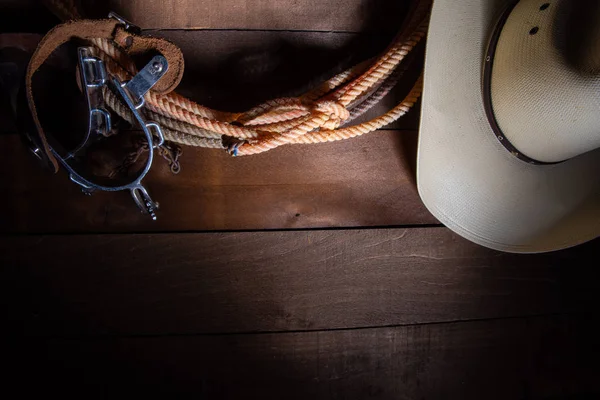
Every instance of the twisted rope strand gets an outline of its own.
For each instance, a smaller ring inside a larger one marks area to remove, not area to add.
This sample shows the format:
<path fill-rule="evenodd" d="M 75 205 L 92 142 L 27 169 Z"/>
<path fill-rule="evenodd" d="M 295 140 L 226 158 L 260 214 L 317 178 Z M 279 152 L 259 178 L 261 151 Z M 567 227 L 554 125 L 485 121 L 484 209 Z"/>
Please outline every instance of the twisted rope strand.
<path fill-rule="evenodd" d="M 362 115 L 372 108 L 390 93 L 390 92 L 397 84 L 409 67 L 411 60 L 407 60 L 409 61 L 401 64 L 400 68 L 398 68 L 386 79 L 383 82 L 377 89 L 364 96 L 363 101 L 358 101 L 356 105 L 351 108 L 349 117 L 342 126 L 343 127 L 348 125 L 348 124 Z"/>
<path fill-rule="evenodd" d="M 430 0 L 421 0 L 415 7 L 405 27 L 394 42 L 379 59 L 365 61 L 335 76 L 299 98 L 281 98 L 268 101 L 243 113 L 232 113 L 214 110 L 200 105 L 174 92 L 160 96 L 151 90 L 146 96 L 146 115 L 163 126 L 166 140 L 187 145 L 212 148 L 225 148 L 223 142 L 226 137 L 231 144 L 226 148 L 235 155 L 259 154 L 285 144 L 313 143 L 335 141 L 357 136 L 376 130 L 394 121 L 406 113 L 416 102 L 422 91 L 422 76 L 405 99 L 390 111 L 368 122 L 338 129 L 369 109 L 386 95 L 394 87 L 405 68 L 397 68 L 425 35 L 428 24 Z M 109 72 L 124 81 L 130 79 L 137 71 L 135 65 L 113 41 L 94 38 L 93 43 L 98 49 L 97 54 L 104 62 Z M 105 99 L 110 108 L 126 120 L 132 121 L 131 113 L 109 90 L 105 90 Z"/>
<path fill-rule="evenodd" d="M 336 141 L 340 140 L 347 139 L 365 134 L 381 128 L 395 121 L 409 111 L 419 99 L 423 89 L 423 76 L 421 75 L 409 93 L 403 101 L 395 107 L 386 113 L 370 121 L 360 124 L 335 130 L 323 130 L 316 132 L 312 132 L 296 139 L 293 143 L 316 143 Z"/>
<path fill-rule="evenodd" d="M 161 129 L 166 140 L 181 144 L 198 147 L 215 148 L 224 149 L 222 142 L 221 135 L 215 134 L 213 132 L 205 131 L 193 126 L 185 126 L 185 123 L 167 118 L 161 115 L 146 111 L 149 118 L 161 125 Z M 107 105 L 119 116 L 131 124 L 135 126 L 135 119 L 131 110 L 118 99 L 110 90 L 105 88 L 103 94 Z"/>

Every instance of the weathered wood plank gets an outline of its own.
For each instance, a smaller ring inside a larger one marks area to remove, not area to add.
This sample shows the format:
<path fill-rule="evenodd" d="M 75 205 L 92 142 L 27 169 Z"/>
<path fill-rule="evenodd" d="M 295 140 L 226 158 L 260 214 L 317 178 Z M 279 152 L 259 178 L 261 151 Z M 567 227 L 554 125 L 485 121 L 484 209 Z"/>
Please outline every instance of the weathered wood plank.
<path fill-rule="evenodd" d="M 410 0 L 332 0 L 328 1 L 310 0 L 222 0 L 218 1 L 204 0 L 180 0 L 162 1 L 154 0 L 142 1 L 113 0 L 104 2 L 95 1 L 84 5 L 89 15 L 98 17 L 105 16 L 108 11 L 112 9 L 142 27 L 160 29 L 178 29 L 182 28 L 203 29 L 303 30 L 318 31 L 347 31 L 352 32 L 369 30 L 392 31 L 398 30 L 410 4 Z"/>
<path fill-rule="evenodd" d="M 0 292 L 6 301 L 3 313 L 9 322 L 5 329 L 23 330 L 29 334 L 168 334 L 308 330 L 423 323 L 557 313 L 581 309 L 597 294 L 596 242 L 573 249 L 551 254 L 525 256 L 499 253 L 470 243 L 444 228 L 411 228 L 401 229 L 259 232 L 234 233 L 43 236 L 4 237 L 0 242 Z"/>
<path fill-rule="evenodd" d="M 0 138 L 10 154 L 1 161 L 3 167 L 14 172 L 0 183 L 0 190 L 5 194 L 0 201 L 10 211 L 0 217 L 2 232 L 77 232 L 201 230 L 224 229 L 266 229 L 420 224 L 437 223 L 420 202 L 414 184 L 415 132 L 385 132 L 342 143 L 289 147 L 264 155 L 234 159 L 215 150 L 184 149 L 183 172 L 177 177 L 171 177 L 162 160 L 157 160 L 155 168 L 147 182 L 162 206 L 160 221 L 154 224 L 138 213 L 126 194 L 98 194 L 88 199 L 81 196 L 78 189 L 62 176 L 52 177 L 37 168 L 15 137 Z M 189 67 L 179 91 L 202 103 L 219 109 L 242 110 L 274 97 L 298 94 L 347 66 L 376 52 L 368 45 L 378 41 L 377 36 L 359 36 L 352 34 L 269 32 L 228 32 L 169 31 L 159 32 L 182 47 Z M 63 106 L 74 101 L 60 98 L 62 84 L 46 79 L 46 84 L 36 88 L 41 97 L 39 106 L 42 116 L 51 116 L 48 127 L 64 131 L 74 119 L 71 108 Z M 419 71 L 418 63 L 411 69 L 405 85 L 379 105 L 367 118 L 383 112 L 397 103 Z M 418 108 L 394 126 L 414 131 L 418 124 Z M 71 70 L 49 76 L 68 80 L 68 88 L 74 87 Z M 14 124 L 5 123 L 0 131 L 14 131 Z"/>
<path fill-rule="evenodd" d="M 125 398 L 288 399 L 469 399 L 596 399 L 600 391 L 597 378 L 600 372 L 594 351 L 597 347 L 597 337 L 581 319 L 569 317 L 538 317 L 374 329 L 280 334 L 92 339 L 26 339 L 17 343 L 13 340 L 4 340 L 3 362 L 11 367 L 4 370 L 4 390 L 14 387 L 22 396 L 60 392 L 61 398 Z"/>
<path fill-rule="evenodd" d="M 414 162 L 416 151 L 416 132 L 381 131 L 361 138 L 335 143 L 305 146 L 289 146 L 257 156 L 233 158 L 221 150 L 185 148 L 181 161 L 182 170 L 177 176 L 171 173 L 166 162 L 159 157 L 145 182 L 152 195 L 162 205 L 156 222 L 139 212 L 128 193 L 97 193 L 85 197 L 63 172 L 53 175 L 41 169 L 16 135 L 0 135 L 0 147 L 7 151 L 0 161 L 0 168 L 8 172 L 0 181 L 0 232 L 101 232 L 266 229 L 424 224 L 437 222 L 420 201 L 414 182 Z"/>

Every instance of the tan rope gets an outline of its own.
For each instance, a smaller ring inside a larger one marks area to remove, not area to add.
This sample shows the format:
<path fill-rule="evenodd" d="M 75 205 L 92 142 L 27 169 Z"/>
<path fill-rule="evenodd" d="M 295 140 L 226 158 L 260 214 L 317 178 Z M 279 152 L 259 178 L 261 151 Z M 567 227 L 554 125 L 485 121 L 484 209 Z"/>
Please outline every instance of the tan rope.
<path fill-rule="evenodd" d="M 391 123 L 401 116 L 408 112 L 417 100 L 422 92 L 423 82 L 422 76 L 420 76 L 413 88 L 402 102 L 387 113 L 379 117 L 367 122 L 347 128 L 335 130 L 323 130 L 303 135 L 298 135 L 295 139 L 285 142 L 292 144 L 309 144 L 336 141 L 355 137 L 380 128 Z M 186 145 L 210 148 L 224 148 L 220 138 L 213 138 L 191 133 L 184 133 L 180 131 L 167 128 L 163 128 L 165 139 Z M 106 98 L 107 104 L 120 116 L 129 122 L 133 124 L 134 120 L 133 116 L 129 108 L 121 103 L 112 92 L 108 91 Z M 239 155 L 255 154 L 266 151 L 270 149 L 269 144 L 262 144 L 245 148 Z M 174 121 L 166 119 L 162 119 L 162 125 L 169 126 Z"/>
<path fill-rule="evenodd" d="M 417 81 L 408 96 L 398 105 L 383 115 L 370 121 L 353 126 L 338 128 L 351 117 L 349 108 L 359 104 L 353 113 L 352 119 L 369 108 L 389 91 L 397 79 L 393 75 L 400 64 L 425 35 L 429 18 L 430 0 L 421 0 L 416 4 L 407 23 L 394 42 L 379 59 L 366 61 L 335 76 L 299 98 L 282 98 L 268 101 L 243 113 L 231 113 L 211 109 L 198 104 L 176 93 L 159 95 L 151 90 L 146 96 L 146 115 L 161 125 L 167 140 L 186 145 L 213 148 L 223 148 L 224 139 L 234 144 L 226 147 L 234 155 L 245 155 L 261 153 L 285 144 L 314 143 L 341 140 L 371 132 L 394 121 L 406 113 L 415 104 L 422 91 L 422 77 Z M 109 72 L 123 80 L 128 80 L 137 72 L 135 65 L 117 45 L 110 40 L 96 39 L 92 43 L 98 48 L 97 55 L 104 61 Z M 126 120 L 131 120 L 129 110 L 121 104 L 109 90 L 104 91 L 108 106 Z"/>
<path fill-rule="evenodd" d="M 149 110 L 145 110 L 145 113 L 149 119 L 169 129 L 190 135 L 200 137 L 204 137 L 214 139 L 221 139 L 221 135 L 215 132 L 200 128 L 190 124 L 181 121 L 166 117 L 160 114 L 153 112 Z"/>
<path fill-rule="evenodd" d="M 187 134 L 169 129 L 163 128 L 163 133 L 166 140 L 185 145 L 199 147 L 207 148 L 224 149 L 224 147 L 221 138 L 216 139 L 196 136 Z"/>
<path fill-rule="evenodd" d="M 378 81 L 390 75 L 403 59 L 426 34 L 427 27 L 429 22 L 429 14 L 431 7 L 431 1 L 418 1 L 415 5 L 409 20 L 387 52 L 375 62 L 375 64 L 359 77 L 342 89 L 341 94 L 338 98 L 343 105 L 348 105 L 359 96 L 373 86 Z"/>
<path fill-rule="evenodd" d="M 372 120 L 356 125 L 335 130 L 323 130 L 316 132 L 312 132 L 300 138 L 293 143 L 315 143 L 335 141 L 352 138 L 381 128 L 395 121 L 409 111 L 418 100 L 422 92 L 423 86 L 423 77 L 421 75 L 410 92 L 403 101 L 391 110 L 384 114 Z"/>
<path fill-rule="evenodd" d="M 372 60 L 366 60 L 347 70 L 333 77 L 316 88 L 302 96 L 301 99 L 305 101 L 313 101 L 329 93 L 333 90 L 355 78 L 367 70 Z"/>
<path fill-rule="evenodd" d="M 196 127 L 185 127 L 182 122 L 166 118 L 158 114 L 148 113 L 149 118 L 161 125 L 161 129 L 166 140 L 190 146 L 210 148 L 218 148 L 223 149 L 224 147 L 222 143 L 221 136 L 207 131 L 195 131 Z M 136 121 L 130 109 L 119 100 L 116 95 L 112 93 L 109 89 L 105 88 L 103 92 L 106 104 L 122 118 L 135 127 Z"/>

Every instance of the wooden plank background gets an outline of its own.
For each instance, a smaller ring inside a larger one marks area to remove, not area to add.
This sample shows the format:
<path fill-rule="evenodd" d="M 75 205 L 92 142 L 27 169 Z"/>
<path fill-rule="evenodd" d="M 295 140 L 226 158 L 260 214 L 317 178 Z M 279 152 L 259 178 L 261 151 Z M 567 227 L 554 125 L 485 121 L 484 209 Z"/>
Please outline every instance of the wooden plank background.
<path fill-rule="evenodd" d="M 0 143 L 15 150 L 0 160 L 0 167 L 12 171 L 9 179 L 0 180 L 0 192 L 12 195 L 0 197 L 0 207 L 8 211 L 0 215 L 0 230 L 4 232 L 48 232 L 189 231 L 204 230 L 301 228 L 341 226 L 378 226 L 437 223 L 420 201 L 414 182 L 414 149 L 417 134 L 413 131 L 384 131 L 351 141 L 311 146 L 287 147 L 255 157 L 242 157 L 233 159 L 222 151 L 185 148 L 182 159 L 183 171 L 173 176 L 166 163 L 159 157 L 146 181 L 153 197 L 160 202 L 161 209 L 157 222 L 139 213 L 128 193 L 97 193 L 87 197 L 63 174 L 53 175 L 41 169 L 23 147 L 16 135 L 0 136 Z"/>
<path fill-rule="evenodd" d="M 523 256 L 504 254 L 478 247 L 441 228 L 412 228 L 404 230 L 292 231 L 270 233 L 31 236 L 5 238 L 1 242 L 2 265 L 0 294 L 3 306 L 3 361 L 10 366 L 6 388 L 14 385 L 24 393 L 37 392 L 28 380 L 31 376 L 47 392 L 69 397 L 108 398 L 142 395 L 153 397 L 204 396 L 208 398 L 338 398 L 359 399 L 434 398 L 497 399 L 587 399 L 599 394 L 595 295 L 598 291 L 597 242 L 554 254 Z"/>
<path fill-rule="evenodd" d="M 15 194 L 0 197 L 0 207 L 10 211 L 0 215 L 0 232 L 39 233 L 66 232 L 191 231 L 216 230 L 418 225 L 438 223 L 420 201 L 415 185 L 416 142 L 419 112 L 417 107 L 403 119 L 379 132 L 345 142 L 302 146 L 288 146 L 257 156 L 233 158 L 222 151 L 210 149 L 184 148 L 181 174 L 172 175 L 166 163 L 158 157 L 145 183 L 153 197 L 161 206 L 156 223 L 140 213 L 127 193 L 95 193 L 92 197 L 84 196 L 61 170 L 55 177 L 40 168 L 20 143 L 11 123 L 3 124 L 0 147 L 14 149 L 5 157 L 0 159 L 0 167 L 13 171 L 10 179 L 0 181 L 0 192 Z M 259 31 L 175 31 L 149 31 L 169 39 L 180 46 L 186 56 L 186 72 L 179 91 L 201 103 L 219 109 L 244 110 L 271 98 L 300 94 L 338 72 L 383 50 L 393 35 L 370 33 Z M 70 108 L 58 107 L 57 93 L 65 92 L 62 86 L 73 85 L 71 73 L 48 75 L 53 77 L 37 88 L 42 98 L 39 107 L 52 117 L 50 128 L 60 130 L 73 119 Z M 422 60 L 417 57 L 402 84 L 380 104 L 364 116 L 362 120 L 373 118 L 396 105 L 407 92 L 418 74 Z M 65 81 L 57 85 L 56 78 L 62 76 Z M 422 47 L 415 51 L 422 54 Z"/>
<path fill-rule="evenodd" d="M 371 135 L 339 143 L 282 148 L 260 156 L 234 159 L 216 150 L 184 149 L 181 174 L 173 176 L 160 158 L 145 182 L 162 207 L 156 224 L 138 213 L 127 193 L 83 196 L 64 174 L 52 175 L 40 170 L 20 143 L 5 104 L 0 103 L 0 168 L 5 171 L 0 181 L 0 308 L 3 318 L 0 345 L 4 370 L 0 395 L 30 397 L 57 395 L 62 398 L 351 399 L 584 399 L 600 397 L 597 336 L 598 241 L 560 252 L 541 255 L 504 254 L 474 245 L 440 226 L 420 201 L 414 185 L 418 108 L 395 124 Z M 318 1 L 314 0 L 130 1 L 82 1 L 89 15 L 103 16 L 111 8 L 157 35 L 167 37 L 183 48 L 188 68 L 179 91 L 210 107 L 240 111 L 273 97 L 297 94 L 347 66 L 383 51 L 405 14 L 409 1 L 379 0 Z M 44 32 L 56 21 L 34 1 L 0 0 L 0 32 Z M 69 127 L 69 111 L 54 93 L 44 105 L 53 127 Z M 422 48 L 405 82 L 370 115 L 387 110 L 403 96 L 422 65 Z M 73 81 L 71 72 L 54 75 L 47 89 Z"/>
<path fill-rule="evenodd" d="M 88 14 L 98 17 L 105 16 L 109 10 L 113 10 L 139 25 L 149 29 L 233 29 L 256 30 L 290 30 L 356 32 L 373 30 L 380 31 L 397 32 L 397 26 L 401 23 L 410 4 L 408 0 L 393 1 L 381 0 L 332 0 L 328 1 L 310 0 L 282 0 L 274 1 L 252 0 L 202 1 L 168 1 L 150 0 L 142 1 L 112 0 L 110 1 L 92 1 L 87 8 Z"/>
<path fill-rule="evenodd" d="M 6 264 L 0 280 L 4 286 L 0 291 L 15 303 L 10 313 L 29 334 L 150 334 L 154 335 L 237 332 L 314 330 L 368 327 L 566 313 L 572 311 L 568 297 L 590 298 L 597 285 L 576 278 L 590 276 L 594 264 L 595 246 L 590 245 L 553 255 L 523 256 L 499 253 L 472 244 L 443 228 L 411 228 L 407 229 L 168 234 L 44 236 L 6 238 L 0 246 Z M 48 308 L 47 297 L 54 299 Z"/>
<path fill-rule="evenodd" d="M 588 351 L 597 348 L 597 337 L 576 318 L 557 316 L 353 330 L 239 335 L 160 337 L 130 337 L 79 339 L 45 338 L 3 342 L 9 349 L 4 354 L 18 352 L 19 356 L 6 374 L 6 388 L 16 387 L 22 395 L 37 395 L 36 387 L 43 387 L 46 393 L 58 393 L 67 398 L 103 399 L 108 398 L 148 398 L 265 399 L 437 399 L 441 398 L 502 400 L 513 399 L 594 399 L 598 393 L 598 369 L 594 364 L 596 356 Z M 39 376 L 35 386 L 26 377 Z"/>

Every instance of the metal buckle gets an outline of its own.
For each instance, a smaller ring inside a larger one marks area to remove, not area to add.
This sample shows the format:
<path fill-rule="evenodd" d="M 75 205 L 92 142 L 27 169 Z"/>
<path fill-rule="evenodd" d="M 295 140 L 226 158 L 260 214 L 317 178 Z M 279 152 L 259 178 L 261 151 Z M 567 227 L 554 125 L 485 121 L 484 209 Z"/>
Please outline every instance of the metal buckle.
<path fill-rule="evenodd" d="M 138 26 L 132 23 L 116 13 L 112 11 L 108 13 L 109 18 L 117 20 L 123 26 L 126 31 L 137 34 L 141 33 L 141 28 Z"/>
<path fill-rule="evenodd" d="M 82 85 L 84 91 L 89 112 L 88 121 L 88 129 L 82 141 L 71 151 L 62 157 L 66 160 L 72 158 L 89 144 L 94 135 L 104 135 L 111 131 L 112 127 L 112 123 L 110 114 L 103 106 L 104 101 L 103 99 L 102 88 L 107 84 L 107 74 L 104 64 L 102 60 L 92 55 L 91 48 L 81 47 L 78 50 L 78 56 L 79 68 Z"/>
<path fill-rule="evenodd" d="M 137 74 L 130 81 L 122 82 L 115 76 L 109 76 L 103 63 L 100 59 L 92 56 L 91 48 L 82 47 L 78 49 L 82 86 L 85 93 L 89 112 L 88 130 L 82 142 L 78 144 L 74 150 L 67 153 L 61 150 L 58 143 L 50 143 L 51 151 L 70 174 L 70 179 L 75 183 L 81 186 L 84 193 L 91 194 L 94 190 L 109 191 L 129 190 L 135 202 L 142 211 L 148 214 L 155 220 L 158 204 L 152 200 L 147 191 L 141 182 L 150 169 L 153 161 L 153 149 L 164 144 L 164 137 L 161 128 L 156 122 L 146 121 L 140 110 L 144 103 L 144 96 L 158 81 L 167 72 L 168 64 L 166 58 L 161 55 L 156 56 Z M 148 158 L 144 167 L 136 178 L 128 184 L 112 186 L 96 183 L 79 173 L 74 158 L 98 138 L 111 130 L 111 119 L 110 114 L 105 107 L 102 92 L 106 88 L 113 91 L 131 111 L 135 119 L 141 126 L 148 144 L 149 151 Z M 159 140 L 155 144 L 153 132 Z"/>

